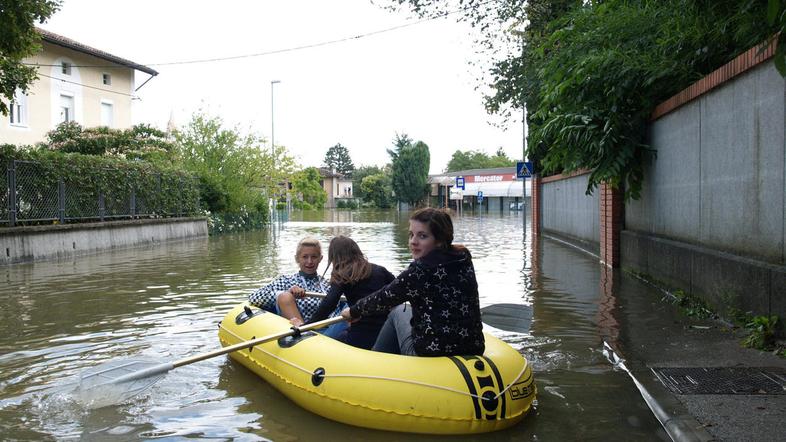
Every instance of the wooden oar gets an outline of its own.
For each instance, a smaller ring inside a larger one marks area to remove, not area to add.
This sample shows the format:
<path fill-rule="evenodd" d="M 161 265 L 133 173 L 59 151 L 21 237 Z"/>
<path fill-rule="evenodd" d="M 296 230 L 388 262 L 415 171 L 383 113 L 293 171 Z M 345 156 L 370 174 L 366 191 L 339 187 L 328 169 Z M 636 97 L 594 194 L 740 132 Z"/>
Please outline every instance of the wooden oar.
<path fill-rule="evenodd" d="M 320 329 L 344 321 L 340 315 L 320 321 L 291 328 L 289 330 L 242 342 L 209 352 L 200 354 L 170 362 L 163 363 L 144 360 L 129 360 L 115 361 L 101 365 L 81 374 L 79 383 L 73 392 L 84 403 L 94 408 L 104 406 L 123 401 L 140 393 L 154 384 L 168 372 L 179 367 L 247 348 L 267 342 L 290 336 L 297 335 L 305 331 Z"/>
<path fill-rule="evenodd" d="M 326 298 L 327 294 L 318 292 L 312 292 L 308 291 L 304 293 L 309 297 L 322 298 L 322 299 Z M 340 301 L 346 301 L 346 297 L 342 295 L 340 298 Z"/>

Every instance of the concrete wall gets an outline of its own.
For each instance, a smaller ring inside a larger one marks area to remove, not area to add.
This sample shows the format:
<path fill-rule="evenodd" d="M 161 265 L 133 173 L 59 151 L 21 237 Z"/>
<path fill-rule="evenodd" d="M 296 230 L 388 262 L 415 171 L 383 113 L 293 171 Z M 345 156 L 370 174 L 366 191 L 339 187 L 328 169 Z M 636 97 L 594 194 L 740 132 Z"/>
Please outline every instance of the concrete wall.
<path fill-rule="evenodd" d="M 208 235 L 207 223 L 205 218 L 171 218 L 151 220 L 135 220 L 82 224 L 4 228 L 0 230 L 0 265 L 74 256 L 99 252 L 104 250 L 153 244 L 170 240 L 204 237 Z"/>
<path fill-rule="evenodd" d="M 651 144 L 657 151 L 657 158 L 646 168 L 641 200 L 627 202 L 621 245 L 622 266 L 646 273 L 658 280 L 701 296 L 717 307 L 733 307 L 759 314 L 771 313 L 786 317 L 786 175 L 786 113 L 786 84 L 769 60 L 724 83 L 653 122 L 651 129 Z"/>
<path fill-rule="evenodd" d="M 542 187 L 542 210 L 541 227 L 543 231 L 576 240 L 584 247 L 597 254 L 599 249 L 599 201 L 598 190 L 589 196 L 585 195 L 589 174 L 584 174 L 559 180 L 552 181 L 548 178 L 544 179 Z"/>
<path fill-rule="evenodd" d="M 642 199 L 626 204 L 625 221 L 626 229 L 647 233 L 783 265 L 786 252 L 784 240 L 786 212 L 784 204 L 784 190 L 786 186 L 784 142 L 784 80 L 770 62 L 759 66 L 654 122 L 651 131 L 652 146 L 657 150 L 657 159 L 646 169 Z"/>

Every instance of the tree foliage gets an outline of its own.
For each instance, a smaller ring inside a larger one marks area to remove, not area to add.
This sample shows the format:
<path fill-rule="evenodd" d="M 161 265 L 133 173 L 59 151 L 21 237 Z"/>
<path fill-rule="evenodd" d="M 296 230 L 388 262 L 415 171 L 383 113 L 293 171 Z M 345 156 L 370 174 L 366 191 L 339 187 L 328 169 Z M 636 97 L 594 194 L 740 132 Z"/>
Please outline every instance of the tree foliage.
<path fill-rule="evenodd" d="M 393 200 L 393 195 L 391 179 L 390 175 L 383 173 L 378 173 L 365 176 L 362 180 L 361 185 L 362 190 L 365 200 L 371 203 L 376 207 L 381 208 L 389 208 Z"/>
<path fill-rule="evenodd" d="M 361 166 L 353 171 L 352 175 L 353 189 L 353 194 L 355 198 L 365 199 L 365 194 L 362 189 L 362 181 L 365 177 L 382 173 L 382 169 L 377 166 Z"/>
<path fill-rule="evenodd" d="M 464 151 L 456 150 L 452 156 L 446 167 L 445 172 L 451 172 L 474 169 L 480 169 L 515 166 L 515 160 L 510 159 L 500 147 L 493 157 L 483 152 L 476 150 L 472 150 Z"/>
<path fill-rule="evenodd" d="M 297 208 L 310 209 L 315 208 L 322 209 L 327 201 L 327 195 L 320 182 L 321 177 L 317 168 L 310 167 L 294 174 L 292 178 L 292 191 L 298 194 L 299 198 L 295 199 L 293 204 Z"/>
<path fill-rule="evenodd" d="M 714 1 L 692 0 L 504 0 L 497 2 L 470 0 L 447 2 L 432 0 L 392 0 L 393 4 L 407 5 L 420 15 L 462 8 L 461 18 L 484 33 L 479 43 L 490 54 L 498 54 L 487 76 L 493 92 L 486 97 L 486 107 L 491 112 L 504 114 L 527 103 L 529 132 L 527 153 L 539 172 L 553 173 L 584 168 L 592 170 L 587 191 L 591 192 L 601 181 L 624 189 L 629 197 L 638 197 L 642 185 L 644 164 L 652 155 L 645 136 L 650 114 L 656 105 L 710 72 L 786 27 L 786 6 L 782 0 L 720 0 Z M 775 63 L 786 74 L 785 45 L 781 45 Z"/>
<path fill-rule="evenodd" d="M 350 156 L 348 149 L 340 143 L 338 143 L 327 150 L 324 160 L 324 165 L 330 169 L 334 169 L 339 173 L 346 175 L 351 175 L 355 168 Z"/>
<path fill-rule="evenodd" d="M 244 210 L 266 210 L 268 198 L 275 195 L 278 190 L 278 183 L 284 181 L 294 168 L 294 161 L 281 146 L 277 146 L 273 155 L 264 147 L 264 139 L 254 134 L 243 135 L 235 128 L 225 128 L 220 118 L 198 113 L 193 115 L 191 121 L 180 131 L 175 134 L 176 142 L 175 161 L 198 176 L 203 184 L 203 198 L 214 203 L 210 210 L 237 212 Z"/>
<path fill-rule="evenodd" d="M 427 182 L 430 163 L 430 155 L 428 146 L 421 141 L 412 143 L 412 139 L 405 134 L 397 134 L 393 141 L 394 149 L 387 150 L 391 158 L 391 184 L 397 200 L 413 205 L 417 204 L 428 194 L 429 186 Z"/>
<path fill-rule="evenodd" d="M 35 67 L 23 65 L 23 59 L 33 55 L 41 48 L 39 35 L 35 29 L 35 22 L 42 23 L 60 8 L 61 0 L 28 0 L 18 1 L 1 0 L 0 5 L 0 97 L 5 99 L 0 101 L 0 115 L 7 115 L 9 110 L 8 104 L 4 100 L 13 101 L 17 88 L 26 93 L 30 84 L 37 79 Z"/>

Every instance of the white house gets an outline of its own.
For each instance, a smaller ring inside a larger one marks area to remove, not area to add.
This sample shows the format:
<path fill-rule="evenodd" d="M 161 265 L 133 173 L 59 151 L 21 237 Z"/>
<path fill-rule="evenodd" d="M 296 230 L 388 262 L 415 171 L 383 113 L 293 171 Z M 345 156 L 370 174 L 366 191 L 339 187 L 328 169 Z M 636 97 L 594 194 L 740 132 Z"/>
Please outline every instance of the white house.
<path fill-rule="evenodd" d="M 135 73 L 139 71 L 150 76 L 148 80 L 159 73 L 150 68 L 42 29 L 37 29 L 42 37 L 42 51 L 23 61 L 37 67 L 38 80 L 31 85 L 26 94 L 18 90 L 10 106 L 9 115 L 0 119 L 0 143 L 31 144 L 44 140 L 46 133 L 63 121 L 75 121 L 86 127 L 106 126 L 116 128 L 131 128 L 131 105 L 135 90 Z"/>

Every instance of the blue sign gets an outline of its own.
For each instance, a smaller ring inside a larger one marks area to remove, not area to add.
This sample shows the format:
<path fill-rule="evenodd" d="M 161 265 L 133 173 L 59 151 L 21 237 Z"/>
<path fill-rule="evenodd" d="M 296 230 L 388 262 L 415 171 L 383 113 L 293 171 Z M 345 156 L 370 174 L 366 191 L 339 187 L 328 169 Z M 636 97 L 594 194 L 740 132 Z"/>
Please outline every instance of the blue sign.
<path fill-rule="evenodd" d="M 517 178 L 528 178 L 532 177 L 533 171 L 533 167 L 531 162 L 518 161 L 516 169 L 517 171 Z"/>
<path fill-rule="evenodd" d="M 461 189 L 464 190 L 465 188 L 465 181 L 463 176 L 457 176 L 456 179 L 456 187 Z"/>
<path fill-rule="evenodd" d="M 477 194 L 478 199 L 482 200 L 483 198 L 483 193 L 482 191 L 478 191 Z"/>

